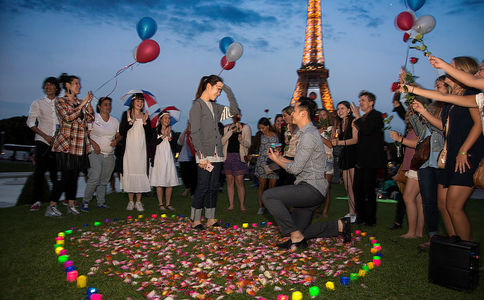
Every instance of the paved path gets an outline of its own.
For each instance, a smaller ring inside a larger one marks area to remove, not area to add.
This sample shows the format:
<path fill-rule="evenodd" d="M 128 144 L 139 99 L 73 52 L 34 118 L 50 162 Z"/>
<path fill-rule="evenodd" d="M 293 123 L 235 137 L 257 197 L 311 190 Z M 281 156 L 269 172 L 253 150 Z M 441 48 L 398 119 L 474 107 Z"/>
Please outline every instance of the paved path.
<path fill-rule="evenodd" d="M 27 179 L 31 172 L 0 172 L 0 208 L 11 207 L 16 205 L 18 198 Z M 77 197 L 83 197 L 86 184 L 83 177 L 80 177 L 78 181 L 78 186 Z M 116 180 L 116 188 L 119 192 L 119 182 L 120 181 Z M 108 186 L 108 192 L 110 189 Z M 50 186 L 50 180 L 49 183 Z"/>

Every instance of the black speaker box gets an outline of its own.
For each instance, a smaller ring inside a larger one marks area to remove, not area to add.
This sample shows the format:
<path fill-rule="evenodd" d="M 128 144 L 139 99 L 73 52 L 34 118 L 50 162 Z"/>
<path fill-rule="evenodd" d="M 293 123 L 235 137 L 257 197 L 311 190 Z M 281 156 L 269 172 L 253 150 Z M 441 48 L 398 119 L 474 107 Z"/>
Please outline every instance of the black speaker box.
<path fill-rule="evenodd" d="M 429 282 L 453 289 L 460 290 L 472 290 L 476 288 L 478 284 L 479 264 L 479 243 L 469 241 L 465 241 L 456 236 L 452 237 L 446 237 L 435 235 L 431 238 L 430 244 L 429 265 Z"/>

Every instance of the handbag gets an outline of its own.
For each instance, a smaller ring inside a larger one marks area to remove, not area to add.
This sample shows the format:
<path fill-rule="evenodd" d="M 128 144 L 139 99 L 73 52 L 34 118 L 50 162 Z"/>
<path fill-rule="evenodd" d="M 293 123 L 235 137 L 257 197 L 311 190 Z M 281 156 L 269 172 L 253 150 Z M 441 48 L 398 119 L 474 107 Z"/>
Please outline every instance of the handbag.
<path fill-rule="evenodd" d="M 440 169 L 445 169 L 447 154 L 447 141 L 448 129 L 449 125 L 450 113 L 452 109 L 455 106 L 452 106 L 449 111 L 449 114 L 448 114 L 446 123 L 443 129 L 444 129 L 445 135 L 445 140 L 443 148 L 440 153 L 437 162 L 437 167 Z"/>
<path fill-rule="evenodd" d="M 482 189 L 484 189 L 484 158 L 482 158 L 473 176 L 474 185 L 479 188 Z"/>
<path fill-rule="evenodd" d="M 410 166 L 410 169 L 416 171 L 429 159 L 430 155 L 430 136 L 429 136 L 425 138 L 420 142 L 419 142 L 415 148 L 415 152 L 413 157 L 412 158 Z"/>

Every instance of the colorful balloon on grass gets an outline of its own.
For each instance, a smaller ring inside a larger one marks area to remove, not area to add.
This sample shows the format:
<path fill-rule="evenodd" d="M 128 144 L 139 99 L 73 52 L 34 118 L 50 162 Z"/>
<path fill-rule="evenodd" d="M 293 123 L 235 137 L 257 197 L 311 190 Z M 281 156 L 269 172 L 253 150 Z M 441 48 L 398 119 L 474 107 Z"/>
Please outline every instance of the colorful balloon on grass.
<path fill-rule="evenodd" d="M 143 17 L 137 24 L 137 32 L 139 36 L 142 40 L 145 40 L 150 38 L 156 33 L 157 29 L 157 23 L 150 17 Z"/>
<path fill-rule="evenodd" d="M 241 44 L 236 42 L 234 42 L 227 48 L 226 55 L 225 54 L 227 61 L 231 62 L 235 62 L 236 61 L 242 56 L 243 52 L 243 48 Z"/>
<path fill-rule="evenodd" d="M 227 60 L 226 56 L 223 56 L 220 62 L 221 67 L 225 70 L 229 70 L 233 68 L 235 65 L 235 61 L 230 62 L 228 61 Z"/>
<path fill-rule="evenodd" d="M 395 20 L 395 24 L 398 29 L 402 31 L 406 31 L 411 29 L 414 24 L 414 15 L 411 13 L 407 11 L 398 14 Z"/>
<path fill-rule="evenodd" d="M 219 41 L 219 47 L 222 52 L 223 53 L 225 54 L 227 50 L 228 47 L 233 43 L 234 43 L 234 39 L 228 36 L 223 38 Z"/>
<path fill-rule="evenodd" d="M 425 0 L 406 0 L 407 7 L 414 11 L 416 11 L 420 9 L 425 3 Z"/>
<path fill-rule="evenodd" d="M 140 63 L 146 63 L 152 61 L 158 57 L 160 50 L 159 46 L 156 41 L 149 39 L 145 39 L 147 40 L 144 40 L 138 45 L 136 53 L 136 61 Z"/>
<path fill-rule="evenodd" d="M 436 22 L 434 17 L 430 15 L 426 15 L 419 17 L 415 22 L 412 28 L 416 31 L 420 33 L 425 34 L 430 32 L 434 29 Z"/>

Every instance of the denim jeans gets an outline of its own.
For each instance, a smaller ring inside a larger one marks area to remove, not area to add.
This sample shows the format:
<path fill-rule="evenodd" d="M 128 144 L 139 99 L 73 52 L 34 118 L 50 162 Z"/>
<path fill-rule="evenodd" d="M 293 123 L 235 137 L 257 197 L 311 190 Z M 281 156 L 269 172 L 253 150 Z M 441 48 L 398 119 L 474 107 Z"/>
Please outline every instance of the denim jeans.
<path fill-rule="evenodd" d="M 115 164 L 115 158 L 113 154 L 105 155 L 101 153 L 99 155 L 93 152 L 88 155 L 90 164 L 90 168 L 88 172 L 88 178 L 85 191 L 84 196 L 83 202 L 89 203 L 91 201 L 94 191 L 96 192 L 97 206 L 105 204 L 106 187 L 111 177 Z"/>
<path fill-rule="evenodd" d="M 198 171 L 197 174 L 197 185 L 193 199 L 192 203 L 191 212 L 191 218 L 193 221 L 197 221 L 201 220 L 202 210 L 204 203 L 205 198 L 205 218 L 215 218 L 215 211 L 217 200 L 217 195 L 219 187 L 220 181 L 220 175 L 222 168 L 223 162 L 218 162 L 216 163 L 212 163 L 213 167 L 212 172 L 202 169 L 197 166 Z"/>
<path fill-rule="evenodd" d="M 418 170 L 418 177 L 419 181 L 420 191 L 422 197 L 424 213 L 424 217 L 427 228 L 428 234 L 433 235 L 438 233 L 438 226 L 439 212 L 437 202 L 437 188 L 438 182 L 437 177 L 438 169 L 431 167 L 427 167 Z"/>

